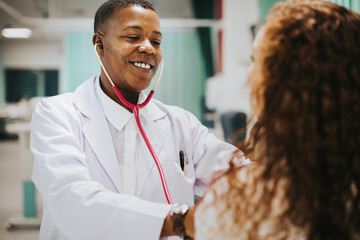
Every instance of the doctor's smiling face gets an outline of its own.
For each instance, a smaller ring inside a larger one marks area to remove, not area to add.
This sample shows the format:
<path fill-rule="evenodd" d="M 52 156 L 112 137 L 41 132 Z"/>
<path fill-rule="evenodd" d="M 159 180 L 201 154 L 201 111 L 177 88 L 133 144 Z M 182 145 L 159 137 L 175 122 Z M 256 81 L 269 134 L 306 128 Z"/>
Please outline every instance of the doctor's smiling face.
<path fill-rule="evenodd" d="M 154 10 L 148 9 L 136 5 L 132 5 L 124 8 L 118 8 L 100 30 L 99 33 L 95 33 L 93 39 L 94 44 L 103 43 L 102 48 L 97 48 L 100 57 L 111 79 L 127 100 L 136 103 L 140 91 L 146 89 L 149 85 L 157 70 L 162 57 L 162 52 L 160 46 L 162 38 L 158 16 Z M 113 91 L 106 75 L 102 72 L 100 77 L 103 90 L 115 101 L 119 102 Z"/>

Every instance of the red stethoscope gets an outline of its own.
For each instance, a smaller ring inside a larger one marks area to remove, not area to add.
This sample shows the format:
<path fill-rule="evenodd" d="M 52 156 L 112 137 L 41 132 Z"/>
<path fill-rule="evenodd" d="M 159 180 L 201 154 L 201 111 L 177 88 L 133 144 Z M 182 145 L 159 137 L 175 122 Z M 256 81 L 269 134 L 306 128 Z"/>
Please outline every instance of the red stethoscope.
<path fill-rule="evenodd" d="M 96 55 L 100 63 L 102 68 L 104 71 L 116 94 L 122 103 L 126 105 L 127 107 L 131 108 L 135 118 L 137 125 L 146 144 L 155 162 L 158 169 L 162 184 L 167 201 L 169 204 L 173 204 L 172 200 L 170 196 L 164 173 L 159 160 L 155 152 L 150 143 L 150 142 L 145 133 L 139 118 L 139 110 L 147 105 L 151 99 L 157 86 L 162 75 L 164 64 L 163 58 L 161 61 L 162 61 L 160 72 L 156 83 L 154 87 L 150 92 L 148 96 L 144 102 L 140 104 L 133 104 L 129 102 L 125 99 L 111 79 L 106 70 L 97 52 L 97 51 L 96 47 L 100 44 L 95 44 L 94 47 Z"/>

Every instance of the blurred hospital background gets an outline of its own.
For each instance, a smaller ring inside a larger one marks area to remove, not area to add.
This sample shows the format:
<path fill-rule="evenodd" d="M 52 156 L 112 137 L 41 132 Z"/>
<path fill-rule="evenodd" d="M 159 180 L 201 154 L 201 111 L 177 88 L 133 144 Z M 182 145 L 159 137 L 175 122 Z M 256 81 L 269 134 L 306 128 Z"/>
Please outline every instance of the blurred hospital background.
<path fill-rule="evenodd" d="M 32 157 L 29 147 L 29 123 L 34 106 L 41 98 L 75 90 L 84 81 L 101 71 L 92 47 L 93 19 L 96 10 L 105 0 L 0 0 L 0 182 L 0 240 L 37 239 L 41 215 L 41 201 L 30 179 L 32 168 Z M 250 61 L 252 41 L 272 5 L 280 0 L 150 0 L 158 11 L 163 34 L 162 49 L 165 62 L 164 73 L 154 97 L 167 104 L 180 106 L 192 112 L 218 137 L 230 142 L 234 141 L 234 131 L 243 130 L 236 140 L 243 140 L 246 136 L 245 124 L 251 115 L 249 91 L 246 85 L 246 74 Z M 360 12 L 360 0 L 330 0 L 336 3 Z"/>

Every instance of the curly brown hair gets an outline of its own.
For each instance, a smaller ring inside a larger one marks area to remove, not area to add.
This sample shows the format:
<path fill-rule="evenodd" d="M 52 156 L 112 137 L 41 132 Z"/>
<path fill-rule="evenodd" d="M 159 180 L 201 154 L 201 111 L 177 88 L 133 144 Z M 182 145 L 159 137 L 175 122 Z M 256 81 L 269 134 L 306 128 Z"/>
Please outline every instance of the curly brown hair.
<path fill-rule="evenodd" d="M 228 198 L 225 210 L 231 209 L 233 216 L 232 228 L 245 230 L 244 224 L 251 220 L 252 224 L 245 231 L 249 239 L 258 239 L 262 222 L 271 217 L 273 228 L 265 239 L 289 239 L 290 225 L 303 229 L 307 239 L 360 239 L 360 54 L 360 16 L 352 11 L 338 5 L 318 0 L 291 0 L 278 3 L 273 7 L 263 27 L 264 35 L 261 48 L 264 55 L 262 62 L 263 92 L 264 105 L 262 111 L 251 130 L 249 138 L 245 144 L 239 147 L 252 161 L 256 162 L 254 178 L 251 184 L 239 183 L 238 175 L 244 168 L 238 166 L 232 161 L 225 177 L 229 187 L 225 193 L 216 195 L 215 203 L 225 197 Z M 281 211 L 274 217 L 273 202 L 281 193 Z"/>

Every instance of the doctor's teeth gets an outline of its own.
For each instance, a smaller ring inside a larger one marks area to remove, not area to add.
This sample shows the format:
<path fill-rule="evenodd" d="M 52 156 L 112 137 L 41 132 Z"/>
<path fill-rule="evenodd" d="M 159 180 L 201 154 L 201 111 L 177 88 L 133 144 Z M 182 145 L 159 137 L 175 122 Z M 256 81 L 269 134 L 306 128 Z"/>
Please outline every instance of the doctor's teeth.
<path fill-rule="evenodd" d="M 141 68 L 150 69 L 151 66 L 148 64 L 136 62 L 135 61 L 134 65 Z"/>

